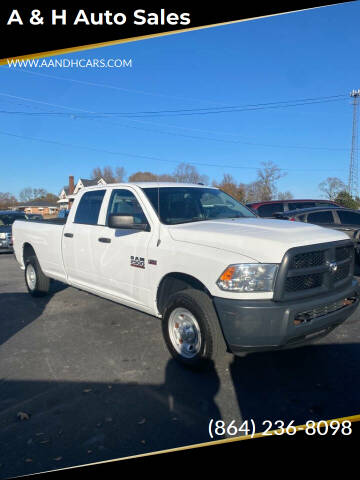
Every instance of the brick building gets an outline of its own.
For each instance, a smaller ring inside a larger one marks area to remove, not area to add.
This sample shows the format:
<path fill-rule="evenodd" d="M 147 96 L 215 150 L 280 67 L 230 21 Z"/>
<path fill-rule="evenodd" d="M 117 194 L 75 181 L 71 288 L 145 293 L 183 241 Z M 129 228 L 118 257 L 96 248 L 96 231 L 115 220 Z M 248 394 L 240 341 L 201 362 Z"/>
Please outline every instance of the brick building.
<path fill-rule="evenodd" d="M 56 203 L 51 202 L 44 200 L 34 200 L 32 201 L 25 202 L 22 204 L 16 206 L 16 210 L 24 211 L 26 213 L 34 214 L 49 215 L 53 215 L 58 213 L 59 207 Z"/>

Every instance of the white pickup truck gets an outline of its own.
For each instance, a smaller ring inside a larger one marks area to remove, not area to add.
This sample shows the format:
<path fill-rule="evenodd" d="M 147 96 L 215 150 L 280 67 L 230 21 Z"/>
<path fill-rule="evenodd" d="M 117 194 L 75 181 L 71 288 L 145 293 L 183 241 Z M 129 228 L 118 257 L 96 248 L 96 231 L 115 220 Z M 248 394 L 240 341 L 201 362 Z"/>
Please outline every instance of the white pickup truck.
<path fill-rule="evenodd" d="M 359 287 L 353 276 L 354 252 L 353 244 L 344 233 L 304 223 L 258 218 L 253 212 L 219 189 L 201 185 L 172 183 L 127 183 L 85 188 L 77 194 L 67 219 L 28 222 L 17 220 L 13 226 L 13 239 L 16 258 L 21 268 L 25 270 L 25 280 L 29 293 L 36 297 L 49 292 L 50 279 L 55 279 L 75 287 L 147 313 L 162 319 L 164 339 L 171 354 L 184 365 L 197 367 L 205 365 L 227 350 L 235 353 L 281 349 L 301 345 L 328 333 L 347 319 L 359 305 Z"/>

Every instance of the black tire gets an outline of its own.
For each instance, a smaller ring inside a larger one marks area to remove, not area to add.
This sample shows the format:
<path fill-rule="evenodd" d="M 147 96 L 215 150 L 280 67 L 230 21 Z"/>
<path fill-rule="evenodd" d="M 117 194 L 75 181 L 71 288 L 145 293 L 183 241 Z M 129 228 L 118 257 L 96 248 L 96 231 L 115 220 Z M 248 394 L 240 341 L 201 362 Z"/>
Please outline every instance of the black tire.
<path fill-rule="evenodd" d="M 49 292 L 50 286 L 50 279 L 44 275 L 36 256 L 35 255 L 27 258 L 25 262 L 25 281 L 28 291 L 32 296 L 37 297 L 45 296 Z M 29 283 L 28 276 L 31 268 L 31 272 L 34 272 L 35 276 L 33 283 Z"/>
<path fill-rule="evenodd" d="M 226 351 L 226 345 L 216 312 L 211 299 L 207 294 L 201 291 L 193 289 L 186 289 L 175 294 L 170 297 L 163 316 L 162 323 L 162 329 L 165 342 L 169 351 L 174 358 L 185 366 L 196 369 L 205 369 L 214 365 L 217 359 L 224 355 Z M 185 309 L 191 313 L 197 322 L 200 331 L 199 340 L 196 345 L 195 349 L 196 354 L 189 359 L 186 350 L 185 355 L 178 350 L 182 348 L 176 341 L 170 331 L 175 331 L 173 327 L 176 315 L 175 309 Z"/>

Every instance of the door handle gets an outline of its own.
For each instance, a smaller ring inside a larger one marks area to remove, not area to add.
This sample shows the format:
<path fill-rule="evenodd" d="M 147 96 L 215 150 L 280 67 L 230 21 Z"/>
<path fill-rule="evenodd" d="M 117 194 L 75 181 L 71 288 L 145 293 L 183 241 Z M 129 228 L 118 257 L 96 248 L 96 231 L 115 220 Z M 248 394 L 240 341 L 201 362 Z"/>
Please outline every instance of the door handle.
<path fill-rule="evenodd" d="M 73 238 L 74 235 L 71 233 L 65 233 L 64 236 L 68 238 Z"/>
<path fill-rule="evenodd" d="M 110 238 L 100 237 L 99 239 L 98 237 L 98 241 L 104 243 L 111 243 L 111 239 Z"/>

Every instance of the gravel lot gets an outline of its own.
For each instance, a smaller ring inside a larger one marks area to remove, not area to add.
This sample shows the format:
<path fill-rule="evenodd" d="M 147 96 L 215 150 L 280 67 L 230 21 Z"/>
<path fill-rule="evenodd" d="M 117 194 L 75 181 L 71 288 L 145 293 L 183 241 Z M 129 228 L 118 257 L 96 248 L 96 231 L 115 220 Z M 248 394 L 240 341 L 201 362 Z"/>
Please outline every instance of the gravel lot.
<path fill-rule="evenodd" d="M 210 419 L 236 420 L 239 426 L 244 419 L 254 419 L 259 429 L 264 420 L 284 420 L 302 424 L 311 419 L 318 420 L 359 414 L 360 396 L 360 324 L 357 320 L 358 314 L 318 343 L 307 347 L 282 352 L 255 354 L 239 359 L 227 353 L 213 371 L 200 374 L 183 369 L 170 358 L 162 339 L 160 321 L 155 318 L 64 285 L 54 282 L 51 296 L 34 300 L 26 291 L 22 272 L 12 254 L 0 254 L 0 479 L 62 467 L 127 456 L 201 442 L 209 441 L 208 424 Z"/>

